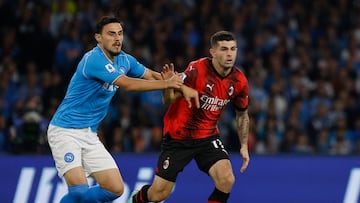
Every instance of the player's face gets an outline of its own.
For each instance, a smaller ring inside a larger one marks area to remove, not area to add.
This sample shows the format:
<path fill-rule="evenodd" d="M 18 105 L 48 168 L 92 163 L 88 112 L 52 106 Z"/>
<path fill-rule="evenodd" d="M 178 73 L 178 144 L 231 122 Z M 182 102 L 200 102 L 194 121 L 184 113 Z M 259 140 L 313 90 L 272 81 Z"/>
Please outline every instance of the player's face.
<path fill-rule="evenodd" d="M 120 53 L 123 41 L 123 31 L 122 27 L 120 23 L 110 23 L 104 26 L 101 34 L 97 34 L 96 38 L 98 42 L 105 52 L 111 56 L 115 56 L 119 54 Z"/>
<path fill-rule="evenodd" d="M 219 65 L 225 69 L 228 69 L 233 67 L 236 59 L 237 49 L 236 41 L 219 41 L 216 47 L 212 48 L 210 51 L 210 52 L 212 56 L 217 62 Z"/>

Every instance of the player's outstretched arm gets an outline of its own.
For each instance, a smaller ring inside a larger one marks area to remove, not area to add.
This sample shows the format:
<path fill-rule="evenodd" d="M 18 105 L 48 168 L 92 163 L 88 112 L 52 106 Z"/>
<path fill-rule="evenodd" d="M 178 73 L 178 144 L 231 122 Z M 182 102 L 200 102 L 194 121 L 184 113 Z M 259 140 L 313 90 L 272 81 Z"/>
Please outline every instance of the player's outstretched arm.
<path fill-rule="evenodd" d="M 140 92 L 146 91 L 161 90 L 169 88 L 177 88 L 177 89 L 181 87 L 183 83 L 182 79 L 178 76 L 176 75 L 173 77 L 169 79 L 165 80 L 150 80 L 135 78 L 131 78 L 124 75 L 123 75 L 119 77 L 118 77 L 114 83 L 114 84 L 127 91 Z"/>
<path fill-rule="evenodd" d="M 163 80 L 162 75 L 161 77 L 161 73 L 155 71 L 148 68 L 146 68 L 146 70 L 142 78 L 142 79 L 151 80 Z"/>
<path fill-rule="evenodd" d="M 240 171 L 242 173 L 245 171 L 248 166 L 250 159 L 248 149 L 248 142 L 249 126 L 249 122 L 250 122 L 248 114 L 248 110 L 240 111 L 237 110 L 236 113 L 236 120 L 237 132 L 238 134 L 241 147 L 240 148 L 240 155 L 242 156 L 243 162 Z"/>

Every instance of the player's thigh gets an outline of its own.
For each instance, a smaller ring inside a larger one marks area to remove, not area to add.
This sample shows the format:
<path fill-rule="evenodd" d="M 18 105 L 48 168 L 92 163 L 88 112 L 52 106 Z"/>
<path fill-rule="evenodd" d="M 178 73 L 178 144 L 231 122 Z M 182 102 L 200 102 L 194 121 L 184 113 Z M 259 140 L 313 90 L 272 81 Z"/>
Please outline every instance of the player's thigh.
<path fill-rule="evenodd" d="M 48 131 L 48 140 L 52 153 L 58 173 L 59 177 L 63 177 L 65 173 L 71 174 L 67 178 L 68 182 L 81 184 L 83 179 L 84 175 L 78 177 L 72 174 L 76 174 L 83 173 L 82 162 L 81 145 L 81 140 L 77 139 L 73 134 L 74 134 L 73 130 L 69 129 L 61 128 L 56 126 L 50 125 Z"/>
<path fill-rule="evenodd" d="M 88 139 L 96 139 L 89 145 L 84 146 L 82 154 L 83 158 L 83 163 L 86 174 L 90 174 L 90 176 L 94 178 L 100 186 L 114 193 L 119 194 L 123 193 L 123 180 L 120 173 L 117 165 L 114 159 L 110 153 L 106 149 L 103 144 L 99 141 L 97 136 Z"/>
<path fill-rule="evenodd" d="M 188 147 L 182 147 L 187 144 L 185 143 L 187 142 L 176 140 L 170 140 L 172 139 L 163 141 L 163 146 L 164 146 L 164 142 L 166 142 L 166 147 L 164 147 L 160 155 L 158 160 L 156 174 L 164 179 L 169 180 L 167 181 L 175 182 L 178 174 L 182 171 L 184 170 L 185 166 L 189 164 L 190 162 L 194 157 L 196 153 L 196 148 L 195 150 Z"/>
<path fill-rule="evenodd" d="M 96 172 L 102 171 L 110 169 L 118 169 L 118 167 L 114 159 L 110 153 L 107 150 L 99 139 L 97 135 L 91 132 L 90 132 L 82 139 L 86 140 L 83 142 L 82 149 L 82 156 L 83 166 L 87 174 L 92 174 Z"/>
<path fill-rule="evenodd" d="M 228 153 L 224 147 L 224 146 L 219 138 L 219 136 L 215 136 L 207 138 L 202 142 L 197 144 L 196 147 L 198 151 L 198 152 L 195 157 L 195 160 L 200 170 L 208 174 L 209 174 L 211 168 L 216 164 L 215 168 L 217 168 L 217 164 L 220 160 L 222 164 L 224 162 L 221 160 L 228 160 L 226 161 L 230 163 L 229 161 L 229 157 Z"/>

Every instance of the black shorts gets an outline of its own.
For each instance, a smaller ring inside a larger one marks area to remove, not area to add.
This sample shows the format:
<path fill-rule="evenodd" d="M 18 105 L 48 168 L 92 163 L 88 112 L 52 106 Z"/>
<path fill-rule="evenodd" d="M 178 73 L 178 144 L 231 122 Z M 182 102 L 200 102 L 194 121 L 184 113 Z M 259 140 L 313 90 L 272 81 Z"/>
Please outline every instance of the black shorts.
<path fill-rule="evenodd" d="M 207 174 L 212 165 L 218 161 L 224 159 L 229 159 L 229 156 L 222 143 L 218 135 L 212 136 L 208 138 L 193 140 L 177 140 L 171 139 L 169 135 L 166 135 L 163 140 L 161 153 L 159 157 L 156 169 L 156 175 L 157 175 L 169 181 L 175 182 L 179 172 L 183 171 L 184 167 L 193 159 L 195 160 L 199 169 Z"/>

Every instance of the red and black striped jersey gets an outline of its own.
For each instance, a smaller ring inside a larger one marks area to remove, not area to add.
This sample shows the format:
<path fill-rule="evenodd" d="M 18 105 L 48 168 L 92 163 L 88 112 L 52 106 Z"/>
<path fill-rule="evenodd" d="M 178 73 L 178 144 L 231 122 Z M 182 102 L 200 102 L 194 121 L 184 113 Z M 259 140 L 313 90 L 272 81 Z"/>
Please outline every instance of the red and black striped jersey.
<path fill-rule="evenodd" d="M 245 75 L 240 69 L 233 67 L 231 73 L 225 77 L 219 75 L 213 66 L 210 58 L 201 58 L 201 59 L 191 62 L 184 72 L 185 75 L 184 84 L 199 91 L 200 108 L 196 108 L 194 104 L 190 109 L 184 98 L 180 98 L 174 103 L 170 105 L 168 110 L 165 115 L 164 120 L 164 134 L 165 136 L 168 132 L 173 139 L 187 140 L 190 139 L 200 139 L 219 134 L 219 130 L 217 126 L 218 121 L 227 104 L 231 101 L 238 110 L 245 110 L 248 106 L 248 99 L 249 89 L 248 82 Z"/>

